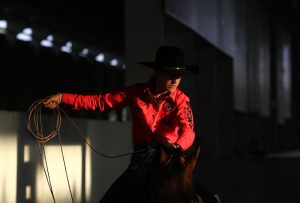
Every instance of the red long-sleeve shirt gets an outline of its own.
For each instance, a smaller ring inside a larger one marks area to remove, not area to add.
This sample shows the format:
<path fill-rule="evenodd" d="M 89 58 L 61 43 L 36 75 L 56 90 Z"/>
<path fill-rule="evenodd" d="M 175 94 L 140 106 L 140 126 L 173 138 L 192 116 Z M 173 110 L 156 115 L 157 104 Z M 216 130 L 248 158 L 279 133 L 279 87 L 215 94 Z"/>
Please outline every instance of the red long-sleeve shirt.
<path fill-rule="evenodd" d="M 74 109 L 78 110 L 79 109 L 107 111 L 115 108 L 120 109 L 126 106 L 130 107 L 132 114 L 133 136 L 133 144 L 151 144 L 155 142 L 163 142 L 168 141 L 172 143 L 176 143 L 180 145 L 183 151 L 189 148 L 193 143 L 195 136 L 192 110 L 190 104 L 190 100 L 183 92 L 178 89 L 164 97 L 163 99 L 158 100 L 153 97 L 150 88 L 150 84 L 138 84 L 130 86 L 121 90 L 110 93 L 93 95 L 84 95 L 65 93 L 62 94 L 62 103 L 72 105 Z"/>

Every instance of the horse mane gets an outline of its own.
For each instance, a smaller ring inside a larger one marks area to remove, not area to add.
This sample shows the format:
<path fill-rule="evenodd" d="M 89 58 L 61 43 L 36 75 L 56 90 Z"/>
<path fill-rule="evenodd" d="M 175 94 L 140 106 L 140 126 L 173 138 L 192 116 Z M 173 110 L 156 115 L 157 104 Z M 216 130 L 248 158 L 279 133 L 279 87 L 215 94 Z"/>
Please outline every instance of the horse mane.
<path fill-rule="evenodd" d="M 150 178 L 147 198 L 149 203 L 155 202 L 156 203 L 164 202 L 165 203 L 180 203 L 191 203 L 195 199 L 197 199 L 193 186 L 193 173 L 200 151 L 200 147 L 198 147 L 191 156 L 187 156 L 182 153 L 178 153 L 170 155 L 162 149 L 160 149 L 153 161 L 151 168 Z M 197 200 L 193 202 L 198 202 Z"/>

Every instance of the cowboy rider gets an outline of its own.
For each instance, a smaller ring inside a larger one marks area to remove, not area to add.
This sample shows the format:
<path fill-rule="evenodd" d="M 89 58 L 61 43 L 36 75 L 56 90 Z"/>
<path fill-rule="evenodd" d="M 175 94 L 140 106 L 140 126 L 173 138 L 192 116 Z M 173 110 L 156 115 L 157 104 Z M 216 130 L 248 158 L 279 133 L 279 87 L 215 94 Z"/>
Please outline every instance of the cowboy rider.
<path fill-rule="evenodd" d="M 112 109 L 120 109 L 129 106 L 132 114 L 132 124 L 134 151 L 142 149 L 148 149 L 143 152 L 132 156 L 129 166 L 125 171 L 112 185 L 100 201 L 100 203 L 113 202 L 120 202 L 135 193 L 141 190 L 140 184 L 141 180 L 138 175 L 137 169 L 148 165 L 144 163 L 149 157 L 151 153 L 150 147 L 158 143 L 168 153 L 180 152 L 185 151 L 191 147 L 195 138 L 193 115 L 189 97 L 183 92 L 178 87 L 183 76 L 189 72 L 196 72 L 198 66 L 194 65 L 186 65 L 184 59 L 184 54 L 181 48 L 171 46 L 162 46 L 158 48 L 154 62 L 139 62 L 143 65 L 152 68 L 154 71 L 153 75 L 149 81 L 144 83 L 135 84 L 117 91 L 104 94 L 86 95 L 67 93 L 59 93 L 46 98 L 44 105 L 48 108 L 54 108 L 61 103 L 69 105 L 76 110 L 82 109 L 89 110 L 93 110 L 108 111 Z"/>

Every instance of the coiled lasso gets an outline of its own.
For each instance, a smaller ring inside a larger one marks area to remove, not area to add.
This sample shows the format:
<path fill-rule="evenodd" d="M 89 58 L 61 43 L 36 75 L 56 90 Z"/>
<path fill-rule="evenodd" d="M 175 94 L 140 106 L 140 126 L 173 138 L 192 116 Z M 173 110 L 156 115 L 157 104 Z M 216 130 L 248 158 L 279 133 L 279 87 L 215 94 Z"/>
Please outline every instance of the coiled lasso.
<path fill-rule="evenodd" d="M 36 140 L 37 141 L 43 143 L 47 142 L 53 138 L 58 135 L 61 125 L 61 115 L 60 110 L 58 106 L 53 109 L 55 117 L 55 124 L 53 128 L 49 133 L 50 134 L 44 134 L 43 132 L 42 117 L 42 108 L 44 105 L 44 99 L 40 99 L 40 100 L 35 101 L 30 107 L 28 111 L 27 124 L 27 129 L 30 133 Z"/>
<path fill-rule="evenodd" d="M 61 113 L 63 113 L 63 114 L 71 124 L 77 133 L 92 150 L 93 151 L 97 154 L 103 157 L 108 158 L 116 158 L 126 156 L 133 154 L 140 153 L 145 151 L 145 149 L 138 150 L 133 152 L 129 152 L 121 154 L 115 155 L 108 155 L 101 152 L 91 145 L 88 140 L 87 137 L 74 122 L 62 108 L 58 105 L 53 109 L 55 118 L 55 124 L 52 130 L 49 134 L 43 134 L 42 117 L 42 107 L 44 107 L 44 99 L 40 99 L 40 100 L 35 101 L 30 107 L 28 111 L 27 126 L 27 128 L 30 133 L 36 140 L 37 141 L 41 143 L 45 143 L 52 139 L 56 136 L 59 135 L 59 131 L 61 127 L 62 118 Z"/>

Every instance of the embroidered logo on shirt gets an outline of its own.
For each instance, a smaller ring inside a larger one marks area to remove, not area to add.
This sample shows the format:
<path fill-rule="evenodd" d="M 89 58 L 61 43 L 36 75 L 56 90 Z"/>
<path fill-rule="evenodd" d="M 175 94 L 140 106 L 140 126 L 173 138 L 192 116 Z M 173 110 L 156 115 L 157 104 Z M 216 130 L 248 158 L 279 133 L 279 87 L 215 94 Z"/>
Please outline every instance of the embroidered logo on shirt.
<path fill-rule="evenodd" d="M 189 124 L 189 126 L 192 130 L 193 128 L 193 118 L 191 106 L 189 101 L 186 101 L 187 107 L 185 107 L 186 112 L 187 120 Z"/>

